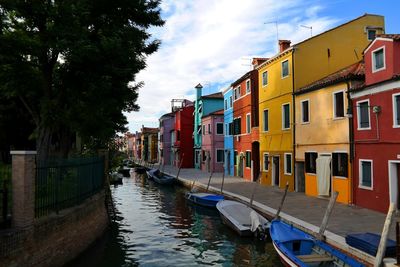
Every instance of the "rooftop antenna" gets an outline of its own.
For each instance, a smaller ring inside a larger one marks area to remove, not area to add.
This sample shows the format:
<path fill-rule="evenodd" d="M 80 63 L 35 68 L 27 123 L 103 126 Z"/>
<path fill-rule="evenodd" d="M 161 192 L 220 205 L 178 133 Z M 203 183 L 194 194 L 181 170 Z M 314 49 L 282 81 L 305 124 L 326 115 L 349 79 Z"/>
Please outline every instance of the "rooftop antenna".
<path fill-rule="evenodd" d="M 274 21 L 263 22 L 265 23 L 263 24 L 270 24 L 274 23 L 276 28 L 276 38 L 277 50 L 279 53 L 279 36 L 278 25 L 278 21 L 276 20 Z"/>
<path fill-rule="evenodd" d="M 312 38 L 312 26 L 301 25 L 299 26 L 305 28 L 310 29 L 311 36 Z"/>

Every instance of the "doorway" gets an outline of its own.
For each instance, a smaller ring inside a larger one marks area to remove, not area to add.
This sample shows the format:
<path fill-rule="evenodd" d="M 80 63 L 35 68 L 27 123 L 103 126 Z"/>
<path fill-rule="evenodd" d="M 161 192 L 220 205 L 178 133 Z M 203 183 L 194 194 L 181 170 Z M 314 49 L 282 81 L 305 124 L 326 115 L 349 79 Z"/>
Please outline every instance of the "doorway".
<path fill-rule="evenodd" d="M 296 162 L 295 167 L 296 186 L 296 192 L 305 192 L 305 163 L 303 162 Z"/>
<path fill-rule="evenodd" d="M 280 160 L 279 156 L 272 156 L 272 185 L 275 186 L 279 186 L 280 182 Z"/>
<path fill-rule="evenodd" d="M 259 177 L 260 171 L 260 146 L 259 142 L 256 141 L 252 143 L 252 151 L 251 156 L 252 154 L 253 167 L 252 171 L 253 173 L 253 181 L 257 182 Z"/>
<path fill-rule="evenodd" d="M 230 159 L 231 157 L 230 152 L 228 149 L 226 152 L 225 165 L 225 166 L 224 170 L 226 175 L 231 175 L 230 168 L 231 170 L 231 163 Z"/>
<path fill-rule="evenodd" d="M 397 209 L 400 205 L 400 199 L 399 195 L 400 189 L 400 180 L 399 182 L 400 176 L 400 161 L 388 161 L 389 175 L 389 198 L 390 202 L 393 202 L 397 204 Z"/>
<path fill-rule="evenodd" d="M 316 170 L 317 186 L 317 190 L 318 196 L 325 197 L 329 197 L 331 196 L 332 188 L 332 183 L 331 162 L 332 158 L 330 154 L 320 154 L 316 160 Z"/>
<path fill-rule="evenodd" d="M 201 169 L 201 151 L 200 149 L 196 149 L 195 152 L 195 168 L 197 169 Z"/>

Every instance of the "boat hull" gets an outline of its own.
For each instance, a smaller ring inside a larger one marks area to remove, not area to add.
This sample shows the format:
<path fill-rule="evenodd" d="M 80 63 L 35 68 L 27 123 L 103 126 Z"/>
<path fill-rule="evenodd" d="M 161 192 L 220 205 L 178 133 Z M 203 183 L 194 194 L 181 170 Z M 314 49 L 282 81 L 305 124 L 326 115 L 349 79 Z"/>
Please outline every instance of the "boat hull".
<path fill-rule="evenodd" d="M 174 177 L 167 175 L 163 174 L 160 176 L 158 176 L 155 172 L 159 170 L 153 169 L 152 170 L 146 171 L 148 178 L 154 180 L 156 183 L 164 185 L 169 185 L 174 184 L 176 180 L 175 177 Z"/>
<path fill-rule="evenodd" d="M 201 206 L 211 208 L 215 208 L 217 203 L 221 200 L 222 200 L 225 198 L 221 195 L 212 194 L 200 193 L 187 193 L 186 196 L 187 199 L 193 203 Z"/>

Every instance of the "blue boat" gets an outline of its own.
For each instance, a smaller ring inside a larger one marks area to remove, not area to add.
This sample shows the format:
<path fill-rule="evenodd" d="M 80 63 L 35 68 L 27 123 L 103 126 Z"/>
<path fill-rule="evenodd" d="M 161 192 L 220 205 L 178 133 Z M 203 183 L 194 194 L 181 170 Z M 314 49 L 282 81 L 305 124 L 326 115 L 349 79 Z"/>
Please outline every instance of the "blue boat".
<path fill-rule="evenodd" d="M 189 192 L 186 194 L 186 198 L 190 201 L 194 203 L 202 206 L 207 207 L 215 208 L 217 203 L 225 198 L 224 197 L 223 195 L 207 193 L 197 193 Z"/>
<path fill-rule="evenodd" d="M 168 185 L 174 184 L 176 181 L 175 177 L 165 174 L 161 172 L 157 169 L 151 169 L 146 171 L 148 178 L 148 179 L 153 180 L 157 183 L 159 184 Z"/>
<path fill-rule="evenodd" d="M 375 257 L 377 253 L 381 237 L 380 235 L 372 233 L 359 233 L 355 234 L 348 234 L 345 239 L 346 239 L 346 243 L 353 247 L 363 251 Z M 393 240 L 388 239 L 387 242 L 386 246 L 385 257 L 394 257 L 396 253 L 396 242 Z"/>
<path fill-rule="evenodd" d="M 334 267 L 338 266 L 347 267 L 361 267 L 366 265 L 361 263 L 324 242 L 317 240 L 312 236 L 298 229 L 279 220 L 275 220 L 271 222 L 270 231 L 270 235 L 274 246 L 281 259 L 282 263 L 286 266 L 291 266 L 304 267 L 315 266 Z"/>

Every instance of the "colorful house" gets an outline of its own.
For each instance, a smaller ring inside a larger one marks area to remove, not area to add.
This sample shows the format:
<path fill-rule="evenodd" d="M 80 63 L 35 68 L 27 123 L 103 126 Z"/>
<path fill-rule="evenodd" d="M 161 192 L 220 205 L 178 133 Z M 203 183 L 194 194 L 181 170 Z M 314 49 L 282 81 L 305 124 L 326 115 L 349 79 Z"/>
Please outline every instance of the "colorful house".
<path fill-rule="evenodd" d="M 400 152 L 400 60 L 400 35 L 383 34 L 378 36 L 364 51 L 365 71 L 365 85 L 361 87 L 351 88 L 350 92 L 353 110 L 353 125 L 355 153 L 353 173 L 354 203 L 359 206 L 386 213 L 390 202 L 395 202 L 399 207 Z"/>
<path fill-rule="evenodd" d="M 159 132 L 158 152 L 159 161 L 158 159 L 159 164 L 164 165 L 172 165 L 173 163 L 174 156 L 172 150 L 172 146 L 173 144 L 171 140 L 171 135 L 174 131 L 175 121 L 175 117 L 173 112 L 162 115 L 159 120 L 159 127 L 160 131 Z"/>
<path fill-rule="evenodd" d="M 258 73 L 256 69 L 253 69 L 241 77 L 232 84 L 233 96 L 233 107 L 234 119 L 233 123 L 234 133 L 234 144 L 235 166 L 235 175 L 243 178 L 247 180 L 254 181 L 258 179 L 260 171 L 260 156 L 259 133 L 258 86 Z M 252 64 L 257 65 L 267 59 L 255 59 Z"/>
<path fill-rule="evenodd" d="M 133 158 L 136 159 L 141 159 L 142 151 L 141 134 L 140 132 L 136 131 L 134 135 L 133 148 Z"/>
<path fill-rule="evenodd" d="M 175 141 L 172 148 L 174 154 L 174 158 L 173 165 L 179 167 L 182 161 L 181 168 L 193 168 L 194 164 L 193 153 L 193 136 L 192 136 L 194 124 L 193 114 L 194 110 L 194 103 L 186 99 L 174 99 L 171 101 L 172 105 L 172 110 L 175 116 L 175 123 L 174 127 L 175 131 Z"/>
<path fill-rule="evenodd" d="M 216 111 L 202 117 L 202 153 L 201 151 L 202 158 L 201 163 L 202 161 L 201 168 L 202 170 L 213 173 L 216 172 L 223 172 L 224 156 L 224 113 L 223 109 Z"/>
<path fill-rule="evenodd" d="M 260 117 L 261 123 L 260 138 L 262 173 L 262 183 L 282 186 L 283 188 L 288 181 L 290 190 L 304 191 L 305 187 L 304 165 L 305 159 L 297 156 L 295 143 L 296 129 L 298 122 L 294 122 L 294 93 L 312 83 L 330 75 L 359 61 L 362 57 L 362 51 L 376 35 L 384 31 L 384 17 L 375 15 L 366 14 L 353 20 L 308 39 L 290 47 L 290 41 L 284 40 L 279 41 L 280 53 L 259 66 L 260 108 Z M 295 177 L 293 169 L 298 170 Z M 294 159 L 296 159 L 296 168 L 294 168 Z M 272 118 L 282 118 L 277 120 Z"/>
<path fill-rule="evenodd" d="M 200 169 L 202 164 L 202 157 L 201 153 L 202 147 L 202 117 L 219 110 L 223 109 L 224 102 L 222 93 L 215 93 L 203 96 L 202 95 L 202 85 L 198 84 L 195 88 L 196 88 L 196 98 L 194 108 L 195 106 L 194 115 L 194 128 L 193 132 L 194 146 L 194 164 L 195 168 Z"/>
<path fill-rule="evenodd" d="M 364 70 L 362 62 L 352 65 L 313 83 L 296 91 L 295 95 L 296 133 L 296 156 L 297 160 L 304 159 L 304 168 L 295 170 L 305 176 L 304 192 L 310 196 L 329 197 L 334 190 L 339 193 L 337 201 L 346 204 L 351 203 L 352 187 L 352 161 L 350 144 L 349 125 L 351 125 L 351 119 L 348 115 L 348 89 L 354 87 L 359 86 L 364 81 Z"/>
<path fill-rule="evenodd" d="M 153 163 L 157 162 L 158 158 L 157 159 L 158 147 L 158 134 L 159 130 L 158 128 L 154 128 L 146 127 L 142 126 L 141 131 L 141 138 L 142 150 L 141 159 L 147 162 Z"/>
<path fill-rule="evenodd" d="M 228 87 L 222 92 L 224 97 L 224 128 L 225 126 L 224 133 L 224 150 L 225 154 L 224 159 L 224 167 L 225 175 L 234 176 L 234 158 L 233 135 L 233 102 L 232 87 Z"/>

